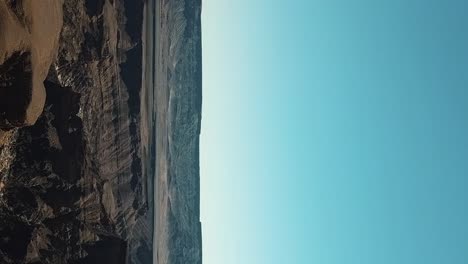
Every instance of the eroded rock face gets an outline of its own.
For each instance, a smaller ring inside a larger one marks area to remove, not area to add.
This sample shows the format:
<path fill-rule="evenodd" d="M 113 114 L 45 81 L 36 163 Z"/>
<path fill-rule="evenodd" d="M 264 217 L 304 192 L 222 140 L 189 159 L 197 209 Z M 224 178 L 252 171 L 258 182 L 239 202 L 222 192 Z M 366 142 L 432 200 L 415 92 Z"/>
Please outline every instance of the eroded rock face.
<path fill-rule="evenodd" d="M 1 0 L 0 5 L 0 112 L 0 129 L 9 129 L 34 124 L 42 112 L 45 101 L 45 91 L 43 83 L 51 65 L 55 58 L 58 48 L 58 42 L 62 25 L 62 0 L 43 0 L 39 1 L 29 0 Z"/>
<path fill-rule="evenodd" d="M 25 52 L 17 51 L 2 64 L 0 66 L 0 129 L 7 130 L 22 126 L 25 122 L 27 109 L 31 101 L 32 74 L 31 67 L 31 52 Z"/>
<path fill-rule="evenodd" d="M 48 20 L 33 19 L 29 14 L 32 4 L 50 4 L 52 0 L 0 0 L 0 12 L 14 19 L 0 20 L 0 27 L 7 25 L 26 33 L 13 37 L 9 45 L 0 33 L 0 74 L 7 83 L 0 92 L 0 110 L 3 109 L 0 135 L 5 144 L 0 145 L 0 264 L 41 263 L 202 263 L 198 147 L 201 120 L 201 28 L 200 27 L 201 0 L 158 0 L 157 17 L 153 26 L 159 30 L 154 39 L 156 48 L 145 47 L 150 63 L 156 61 L 154 89 L 142 90 L 142 57 L 143 57 L 142 28 L 144 0 L 63 0 L 63 25 L 55 55 L 53 48 L 47 51 L 34 48 L 33 44 L 42 43 L 39 39 L 33 42 L 34 25 L 46 24 Z M 46 58 L 55 57 L 50 68 Z M 19 49 L 7 49 L 13 42 Z M 153 214 L 153 205 L 157 208 L 158 214 Z M 42 114 L 36 119 L 31 113 Z M 153 245 L 153 233 L 158 244 Z M 153 175 L 156 175 L 156 184 L 153 185 Z M 38 13 L 44 6 L 36 6 Z M 153 187 L 157 196 L 153 200 Z M 146 15 L 155 13 L 152 8 Z M 54 36 L 53 30 L 46 34 Z"/>
<path fill-rule="evenodd" d="M 54 52 L 37 49 L 33 45 L 42 41 L 36 38 L 36 42 L 26 40 L 24 47 L 13 52 L 5 52 L 6 46 L 0 46 L 0 56 L 4 55 L 0 72 L 9 82 L 0 92 L 0 110 L 4 110 L 2 129 L 9 132 L 0 149 L 0 233 L 0 259 L 6 263 L 101 263 L 105 260 L 111 263 L 150 263 L 152 256 L 152 215 L 147 200 L 147 180 L 142 173 L 140 129 L 141 49 L 142 45 L 141 32 L 143 1 L 107 0 L 103 1 L 63 0 L 64 24 Z M 13 8 L 0 0 L 0 7 L 16 19 L 14 25 L 24 26 L 26 36 L 34 40 L 34 23 L 27 22 L 48 23 L 28 16 L 28 9 L 37 3 L 50 3 L 54 1 L 42 0 L 17 1 L 25 12 L 23 17 L 18 6 Z M 31 109 L 39 109 L 40 118 L 31 122 Z M 135 32 L 127 33 L 126 23 L 136 25 Z M 44 89 L 44 102 L 37 96 L 40 86 Z M 58 54 L 50 64 L 43 63 L 52 54 Z M 126 11 L 126 6 L 131 6 L 133 14 Z M 21 235 L 21 241 L 15 240 L 15 234 Z M 15 104 L 11 98 L 17 98 L 20 104 Z M 38 12 L 45 6 L 36 6 Z M 37 76 L 43 76 L 39 83 Z"/>
<path fill-rule="evenodd" d="M 47 108 L 33 127 L 26 127 L 16 131 L 14 139 L 3 147 L 2 154 L 11 153 L 14 157 L 7 168 L 2 168 L 1 174 L 4 187 L 1 192 L 0 205 L 0 219 L 3 223 L 0 233 L 0 237 L 4 238 L 4 246 L 0 246 L 0 253 L 6 263 L 33 263 L 40 260 L 40 263 L 59 263 L 60 258 L 64 258 L 67 254 L 61 257 L 53 251 L 65 249 L 69 246 L 77 248 L 78 237 L 68 236 L 72 232 L 78 232 L 80 225 L 78 221 L 71 221 L 80 213 L 75 204 L 79 200 L 81 189 L 75 184 L 75 179 L 70 178 L 68 174 L 62 172 L 62 168 L 72 162 L 79 167 L 68 167 L 79 171 L 83 161 L 83 141 L 78 130 L 71 133 L 63 133 L 77 126 L 76 113 L 73 108 L 79 104 L 79 95 L 67 89 L 48 82 L 47 89 L 49 96 L 47 100 Z M 70 252 L 70 257 L 81 252 L 77 249 L 75 253 Z M 21 239 L 17 239 L 16 234 L 21 232 Z M 66 106 L 61 102 L 70 102 Z"/>

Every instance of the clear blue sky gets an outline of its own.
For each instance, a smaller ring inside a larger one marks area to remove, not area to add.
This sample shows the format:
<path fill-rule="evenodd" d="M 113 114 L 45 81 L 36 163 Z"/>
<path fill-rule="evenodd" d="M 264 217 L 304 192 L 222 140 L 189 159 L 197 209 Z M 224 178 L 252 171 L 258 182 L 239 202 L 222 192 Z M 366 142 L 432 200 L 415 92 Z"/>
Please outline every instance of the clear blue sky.
<path fill-rule="evenodd" d="M 468 264 L 468 0 L 436 0 L 203 0 L 203 72 L 204 92 L 201 155 L 203 244 L 204 264 Z"/>

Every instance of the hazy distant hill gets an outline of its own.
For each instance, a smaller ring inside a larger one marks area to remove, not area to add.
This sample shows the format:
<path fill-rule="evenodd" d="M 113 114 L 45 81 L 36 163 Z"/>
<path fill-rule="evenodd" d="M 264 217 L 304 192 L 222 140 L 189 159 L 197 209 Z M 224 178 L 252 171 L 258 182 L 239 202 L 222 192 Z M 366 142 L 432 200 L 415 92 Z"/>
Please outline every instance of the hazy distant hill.
<path fill-rule="evenodd" d="M 202 245 L 199 202 L 200 198 L 199 159 L 199 140 L 201 116 L 202 91 L 201 52 L 201 0 L 173 0 L 171 1 L 160 1 L 161 5 L 156 7 L 156 48 L 155 52 L 156 70 L 155 78 L 156 92 L 156 175 L 158 176 L 156 192 L 156 240 L 157 245 L 156 264 L 169 264 L 202 263 Z"/>

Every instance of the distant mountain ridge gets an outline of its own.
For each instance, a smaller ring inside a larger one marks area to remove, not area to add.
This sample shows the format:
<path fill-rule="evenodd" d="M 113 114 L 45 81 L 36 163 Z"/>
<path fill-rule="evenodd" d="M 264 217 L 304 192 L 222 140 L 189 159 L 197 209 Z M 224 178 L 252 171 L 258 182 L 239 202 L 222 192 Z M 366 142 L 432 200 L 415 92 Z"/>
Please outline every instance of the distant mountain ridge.
<path fill-rule="evenodd" d="M 201 124 L 202 90 L 202 58 L 201 35 L 201 0 L 173 0 L 171 1 L 160 1 L 156 9 L 156 72 L 155 76 L 156 96 L 156 173 L 157 177 L 156 232 L 157 250 L 154 263 L 163 264 L 202 263 L 202 244 L 200 214 L 200 181 L 199 158 L 199 139 Z"/>

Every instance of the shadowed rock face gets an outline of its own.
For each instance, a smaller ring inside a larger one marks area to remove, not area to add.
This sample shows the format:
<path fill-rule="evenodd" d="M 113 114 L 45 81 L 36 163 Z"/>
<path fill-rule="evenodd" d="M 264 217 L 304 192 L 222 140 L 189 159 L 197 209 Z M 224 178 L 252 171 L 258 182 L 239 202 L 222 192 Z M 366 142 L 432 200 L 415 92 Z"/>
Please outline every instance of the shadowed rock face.
<path fill-rule="evenodd" d="M 115 237 L 107 237 L 103 236 L 101 241 L 99 241 L 92 245 L 86 248 L 87 252 L 87 256 L 81 260 L 77 261 L 76 264 L 96 264 L 109 263 L 126 264 L 127 254 L 127 243 L 125 240 Z"/>
<path fill-rule="evenodd" d="M 84 143 L 80 129 L 81 121 L 76 115 L 76 109 L 79 104 L 80 96 L 69 89 L 52 83 L 46 83 L 47 93 L 46 109 L 34 126 L 23 128 L 15 132 L 15 139 L 5 145 L 2 149 L 2 155 L 9 153 L 15 156 L 0 172 L 4 186 L 1 191 L 0 204 L 0 236 L 4 245 L 0 245 L 0 256 L 4 263 L 32 263 L 39 259 L 43 263 L 64 263 L 59 261 L 67 255 L 58 256 L 56 252 L 68 252 L 68 258 L 79 258 L 80 252 L 78 245 L 79 237 L 71 233 L 79 234 L 80 224 L 76 218 L 82 210 L 74 205 L 79 201 L 81 193 L 79 186 L 75 185 L 76 180 L 65 168 L 78 172 L 82 171 Z M 9 162 L 3 156 L 2 163 Z"/>
<path fill-rule="evenodd" d="M 45 92 L 43 84 L 50 66 L 54 60 L 57 53 L 58 43 L 62 22 L 62 0 L 43 0 L 39 1 L 27 0 L 2 0 L 0 4 L 0 110 L 0 129 L 9 129 L 34 124 L 42 112 L 45 101 Z"/>
<path fill-rule="evenodd" d="M 31 54 L 28 52 L 16 52 L 2 64 L 0 66 L 0 129 L 11 129 L 15 127 L 19 127 L 23 125 L 25 121 L 27 107 L 29 106 L 31 99 L 32 78 L 31 65 Z"/>

